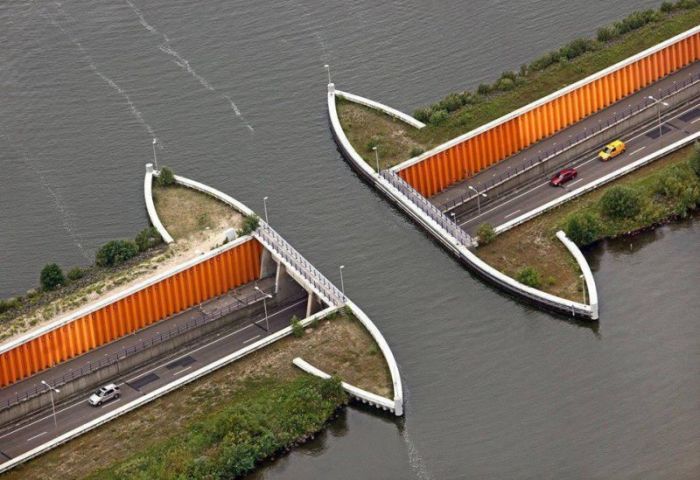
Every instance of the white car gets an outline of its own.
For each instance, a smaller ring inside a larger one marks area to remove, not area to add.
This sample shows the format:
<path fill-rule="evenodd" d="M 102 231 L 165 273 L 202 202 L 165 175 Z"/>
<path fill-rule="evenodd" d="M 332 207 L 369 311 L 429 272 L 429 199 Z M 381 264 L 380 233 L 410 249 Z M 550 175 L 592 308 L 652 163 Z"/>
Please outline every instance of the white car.
<path fill-rule="evenodd" d="M 119 387 L 114 384 L 109 384 L 102 387 L 90 396 L 88 400 L 88 403 L 93 406 L 99 406 L 104 403 L 112 399 L 117 399 L 120 395 L 120 391 Z"/>

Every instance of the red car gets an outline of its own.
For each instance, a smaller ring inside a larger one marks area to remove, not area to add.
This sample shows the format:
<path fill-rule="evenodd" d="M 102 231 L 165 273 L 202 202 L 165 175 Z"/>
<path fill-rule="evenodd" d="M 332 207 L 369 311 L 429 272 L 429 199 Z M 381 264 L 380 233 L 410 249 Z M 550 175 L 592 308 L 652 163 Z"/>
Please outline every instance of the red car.
<path fill-rule="evenodd" d="M 550 185 L 555 186 L 561 186 L 565 183 L 569 182 L 577 176 L 577 171 L 573 168 L 568 168 L 562 170 L 558 172 L 552 177 L 550 181 Z"/>

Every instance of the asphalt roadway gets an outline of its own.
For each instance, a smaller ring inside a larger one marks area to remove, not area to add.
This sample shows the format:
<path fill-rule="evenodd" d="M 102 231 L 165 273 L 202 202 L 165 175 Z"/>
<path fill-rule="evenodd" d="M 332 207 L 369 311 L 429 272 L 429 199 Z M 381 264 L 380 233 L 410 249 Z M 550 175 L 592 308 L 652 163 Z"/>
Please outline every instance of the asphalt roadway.
<path fill-rule="evenodd" d="M 571 138 L 597 128 L 599 124 L 606 122 L 631 106 L 644 102 L 645 97 L 652 96 L 657 97 L 659 91 L 671 88 L 674 84 L 685 80 L 692 75 L 700 75 L 700 62 L 696 62 L 633 94 L 565 129 L 490 167 L 465 181 L 458 183 L 431 197 L 430 201 L 442 210 L 464 195 L 473 193 L 468 189 L 469 184 L 480 190 L 479 185 L 488 183 L 495 176 L 506 175 L 511 171 L 537 157 L 543 152 L 554 150 L 557 146 L 567 142 Z M 456 213 L 458 218 L 467 219 L 464 215 L 460 215 L 459 207 L 449 210 Z M 618 156 L 611 164 L 620 164 L 623 157 Z M 629 155 L 634 149 L 630 144 L 625 155 Z M 671 101 L 671 108 L 679 107 Z M 616 138 L 608 138 L 610 142 Z M 662 107 L 662 113 L 667 107 Z M 504 222 L 491 224 L 498 225 Z"/>
<path fill-rule="evenodd" d="M 87 402 L 90 392 L 85 393 L 84 398 L 64 403 L 57 402 L 55 420 L 51 411 L 29 421 L 23 420 L 0 430 L 0 463 L 26 452 L 54 438 L 101 416 L 119 407 L 175 380 L 181 375 L 198 369 L 236 351 L 265 336 L 287 327 L 294 315 L 304 319 L 306 313 L 307 299 L 303 298 L 268 311 L 269 333 L 266 329 L 266 319 L 263 313 L 230 332 L 224 330 L 214 334 L 201 343 L 181 350 L 174 354 L 144 366 L 139 370 L 123 376 L 115 381 L 121 388 L 121 397 L 98 407 L 92 407 Z M 95 349 L 94 355 L 103 355 L 102 349 Z"/>

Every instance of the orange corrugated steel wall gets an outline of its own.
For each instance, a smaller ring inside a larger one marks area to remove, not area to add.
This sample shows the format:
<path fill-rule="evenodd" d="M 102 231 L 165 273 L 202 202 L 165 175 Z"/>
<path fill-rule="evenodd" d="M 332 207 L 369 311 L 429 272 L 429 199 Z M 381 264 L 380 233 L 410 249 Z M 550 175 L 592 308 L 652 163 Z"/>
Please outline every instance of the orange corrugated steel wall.
<path fill-rule="evenodd" d="M 520 115 L 406 168 L 398 171 L 399 175 L 425 197 L 429 197 L 458 181 L 467 178 L 540 140 L 625 97 L 663 77 L 697 60 L 700 55 L 700 34 L 696 34 L 613 72 L 580 88 Z"/>
<path fill-rule="evenodd" d="M 260 273 L 260 261 L 263 247 L 257 240 L 253 239 L 149 286 L 85 316 L 23 344 L 0 355 L 0 387 L 4 387 L 53 365 L 72 358 L 218 295 L 238 286 L 257 279 Z"/>

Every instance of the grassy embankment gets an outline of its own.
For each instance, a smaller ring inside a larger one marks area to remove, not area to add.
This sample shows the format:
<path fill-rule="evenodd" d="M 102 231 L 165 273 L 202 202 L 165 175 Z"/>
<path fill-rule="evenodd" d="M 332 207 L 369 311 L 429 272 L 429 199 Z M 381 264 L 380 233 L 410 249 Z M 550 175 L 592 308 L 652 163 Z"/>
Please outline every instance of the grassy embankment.
<path fill-rule="evenodd" d="M 33 478 L 151 479 L 192 478 L 232 478 L 255 467 L 258 462 L 276 456 L 319 431 L 348 400 L 334 385 L 329 385 L 298 370 L 290 361 L 298 355 L 321 369 L 357 386 L 381 395 L 392 397 L 391 379 L 384 358 L 371 337 L 354 317 L 343 311 L 308 328 L 300 338 L 290 336 L 213 373 L 46 454 L 7 474 L 6 480 Z"/>
<path fill-rule="evenodd" d="M 496 237 L 492 242 L 477 249 L 476 253 L 489 264 L 516 279 L 527 268 L 534 270 L 539 281 L 537 286 L 543 290 L 569 299 L 582 300 L 582 287 L 578 266 L 563 245 L 554 235 L 559 230 L 564 230 L 568 236 L 583 246 L 603 239 L 612 238 L 648 229 L 678 217 L 685 217 L 700 204 L 700 155 L 693 146 L 689 146 L 660 159 L 649 165 L 588 194 L 582 196 Z M 618 202 L 627 208 L 629 215 L 617 215 L 609 211 L 608 205 L 616 206 L 615 195 L 621 188 L 633 200 Z"/>
<path fill-rule="evenodd" d="M 522 67 L 519 72 L 506 72 L 492 85 L 481 85 L 476 92 L 461 92 L 450 95 L 434 105 L 417 110 L 413 115 L 428 124 L 424 129 L 418 130 L 400 121 L 374 110 L 338 98 L 338 114 L 344 130 L 354 148 L 373 169 L 376 164 L 372 148 L 377 145 L 382 169 L 395 165 L 460 135 L 476 128 L 663 41 L 700 24 L 700 7 L 696 1 L 681 0 L 683 6 L 637 13 L 610 27 L 602 28 L 596 40 L 588 39 L 577 40 Z M 651 22 L 638 27 L 642 22 Z"/>

